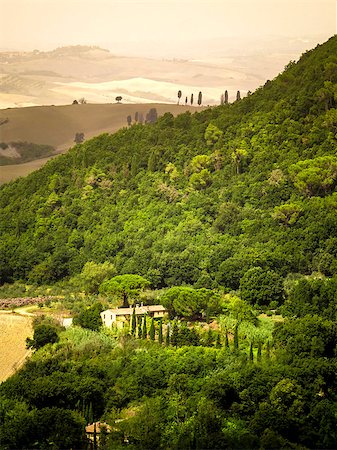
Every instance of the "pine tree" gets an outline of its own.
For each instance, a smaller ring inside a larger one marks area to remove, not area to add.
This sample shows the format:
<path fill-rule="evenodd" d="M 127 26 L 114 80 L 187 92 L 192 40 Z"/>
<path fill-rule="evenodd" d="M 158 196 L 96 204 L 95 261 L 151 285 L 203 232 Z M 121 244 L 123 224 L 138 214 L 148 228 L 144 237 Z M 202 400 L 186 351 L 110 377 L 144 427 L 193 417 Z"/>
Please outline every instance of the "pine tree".
<path fill-rule="evenodd" d="M 163 343 L 163 339 L 162 324 L 162 320 L 159 321 L 158 336 L 158 340 L 159 344 L 162 344 Z"/>
<path fill-rule="evenodd" d="M 261 362 L 262 356 L 262 344 L 260 341 L 258 344 L 257 357 L 257 361 L 260 362 Z"/>
<path fill-rule="evenodd" d="M 165 345 L 168 346 L 170 345 L 170 324 L 168 324 L 166 330 L 166 336 Z"/>
<path fill-rule="evenodd" d="M 253 362 L 254 358 L 253 349 L 253 340 L 250 344 L 250 347 L 249 360 Z"/>
<path fill-rule="evenodd" d="M 135 336 L 136 330 L 136 315 L 135 308 L 134 306 L 133 310 L 131 322 L 131 333 L 134 337 Z"/>
<path fill-rule="evenodd" d="M 144 313 L 143 320 L 143 326 L 142 337 L 143 339 L 147 339 L 147 327 L 146 320 L 146 316 Z"/>
<path fill-rule="evenodd" d="M 155 331 L 154 318 L 152 318 L 149 332 L 150 340 L 154 341 L 155 339 Z"/>

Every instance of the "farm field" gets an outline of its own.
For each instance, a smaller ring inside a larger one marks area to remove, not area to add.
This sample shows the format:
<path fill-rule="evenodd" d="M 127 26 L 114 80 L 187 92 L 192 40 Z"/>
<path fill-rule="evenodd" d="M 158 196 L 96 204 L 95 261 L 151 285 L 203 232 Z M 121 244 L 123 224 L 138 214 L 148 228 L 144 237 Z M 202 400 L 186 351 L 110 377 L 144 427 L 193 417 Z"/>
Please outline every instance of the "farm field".
<path fill-rule="evenodd" d="M 32 336 L 32 331 L 31 318 L 16 314 L 0 311 L 0 382 L 2 382 L 15 372 L 15 370 L 21 366 L 26 358 L 32 351 L 26 349 L 26 338 Z"/>
<path fill-rule="evenodd" d="M 1 125 L 0 134 L 0 142 L 15 142 L 20 141 L 53 146 L 57 153 L 64 153 L 74 145 L 74 137 L 77 132 L 83 132 L 85 140 L 103 133 L 113 133 L 123 127 L 127 127 L 127 116 L 131 115 L 133 122 L 136 112 L 143 114 L 144 118 L 151 108 L 156 108 L 159 117 L 170 111 L 174 116 L 187 111 L 194 112 L 202 108 L 172 104 L 151 103 L 147 104 L 114 104 L 91 104 L 56 106 L 46 106 L 19 108 L 0 110 L 0 121 L 6 122 Z M 8 182 L 19 177 L 25 176 L 43 166 L 52 157 L 38 159 L 25 163 L 0 166 L 0 184 Z"/>

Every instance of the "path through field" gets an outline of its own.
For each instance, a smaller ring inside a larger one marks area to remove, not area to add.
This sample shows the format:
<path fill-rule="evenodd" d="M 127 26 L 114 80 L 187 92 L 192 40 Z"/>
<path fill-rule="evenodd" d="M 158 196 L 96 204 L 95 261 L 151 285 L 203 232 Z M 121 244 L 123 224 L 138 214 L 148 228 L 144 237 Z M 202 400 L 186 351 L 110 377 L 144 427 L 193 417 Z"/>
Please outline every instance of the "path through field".
<path fill-rule="evenodd" d="M 26 358 L 30 355 L 31 351 L 26 349 L 26 337 L 32 337 L 32 320 L 29 316 L 10 313 L 11 312 L 0 311 L 0 383 L 6 379 L 11 375 L 24 363 Z"/>

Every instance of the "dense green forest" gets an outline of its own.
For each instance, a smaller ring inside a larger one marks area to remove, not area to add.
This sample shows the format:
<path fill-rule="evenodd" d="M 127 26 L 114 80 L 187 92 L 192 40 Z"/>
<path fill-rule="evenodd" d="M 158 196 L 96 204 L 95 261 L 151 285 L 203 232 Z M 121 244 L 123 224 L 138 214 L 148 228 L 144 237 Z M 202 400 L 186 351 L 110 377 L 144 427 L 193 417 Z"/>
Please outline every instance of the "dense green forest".
<path fill-rule="evenodd" d="M 242 100 L 196 113 L 160 117 L 155 124 L 135 125 L 111 135 L 105 134 L 72 148 L 68 153 L 53 160 L 37 172 L 0 188 L 0 271 L 2 284 L 56 285 L 60 288 L 81 286 L 88 294 L 109 293 L 121 275 L 132 274 L 142 276 L 169 309 L 173 329 L 165 344 L 127 334 L 77 328 L 58 332 L 53 342 L 37 350 L 27 365 L 0 387 L 0 438 L 3 448 L 82 448 L 85 422 L 102 419 L 112 426 L 112 432 L 100 442 L 101 448 L 170 449 L 275 448 L 334 448 L 337 440 L 336 354 L 337 254 L 337 36 L 303 55 L 298 63 L 291 62 L 279 76 Z M 277 309 L 284 317 L 268 331 L 268 338 L 253 340 L 248 327 L 263 328 L 260 310 Z M 207 321 L 210 313 L 220 325 L 217 336 L 203 336 L 202 331 L 184 325 L 184 321 Z M 180 328 L 180 340 L 171 341 L 175 326 Z"/>

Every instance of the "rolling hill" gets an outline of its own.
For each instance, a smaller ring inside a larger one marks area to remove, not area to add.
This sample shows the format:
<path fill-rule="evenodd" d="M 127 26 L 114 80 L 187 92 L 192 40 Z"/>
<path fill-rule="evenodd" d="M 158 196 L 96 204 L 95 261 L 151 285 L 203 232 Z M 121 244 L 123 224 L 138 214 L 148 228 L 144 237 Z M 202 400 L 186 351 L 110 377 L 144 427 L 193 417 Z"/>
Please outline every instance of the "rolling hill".
<path fill-rule="evenodd" d="M 337 37 L 312 51 L 305 53 L 297 64 L 291 63 L 283 73 L 250 96 L 232 104 L 206 110 L 193 115 L 188 112 L 174 118 L 169 112 L 152 125 L 135 125 L 111 135 L 104 134 L 75 147 L 66 154 L 49 161 L 46 166 L 26 178 L 2 187 L 0 192 L 2 248 L 1 276 L 2 282 L 22 278 L 37 282 L 52 283 L 80 272 L 86 261 L 111 261 L 119 273 L 138 273 L 149 278 L 154 285 L 165 286 L 184 283 L 198 285 L 217 284 L 236 289 L 244 272 L 255 266 L 276 271 L 283 277 L 290 273 L 319 271 L 329 276 L 337 272 L 336 238 L 336 125 Z M 65 112 L 82 107 L 68 106 Z"/>
<path fill-rule="evenodd" d="M 10 143 L 15 142 L 25 142 L 43 145 L 52 146 L 55 154 L 62 153 L 74 144 L 74 137 L 77 132 L 83 132 L 85 139 L 98 135 L 104 132 L 112 133 L 123 127 L 127 126 L 127 116 L 131 115 L 134 122 L 135 112 L 142 113 L 145 119 L 146 115 L 151 108 L 156 108 L 159 116 L 168 111 L 175 115 L 185 111 L 195 111 L 194 107 L 171 104 L 115 104 L 81 104 L 75 105 L 31 107 L 0 110 L 0 142 Z M 23 176 L 42 166 L 47 160 L 42 153 L 38 157 L 28 148 L 25 154 L 25 159 L 17 159 L 17 154 L 9 153 L 10 149 L 6 150 L 0 150 L 0 156 L 7 156 L 6 166 L 0 166 L 0 183 L 6 182 L 19 176 Z M 46 156 L 50 156 L 50 149 L 46 148 Z M 14 165 L 7 165 L 12 160 Z M 33 162 L 25 162 L 31 160 Z"/>

